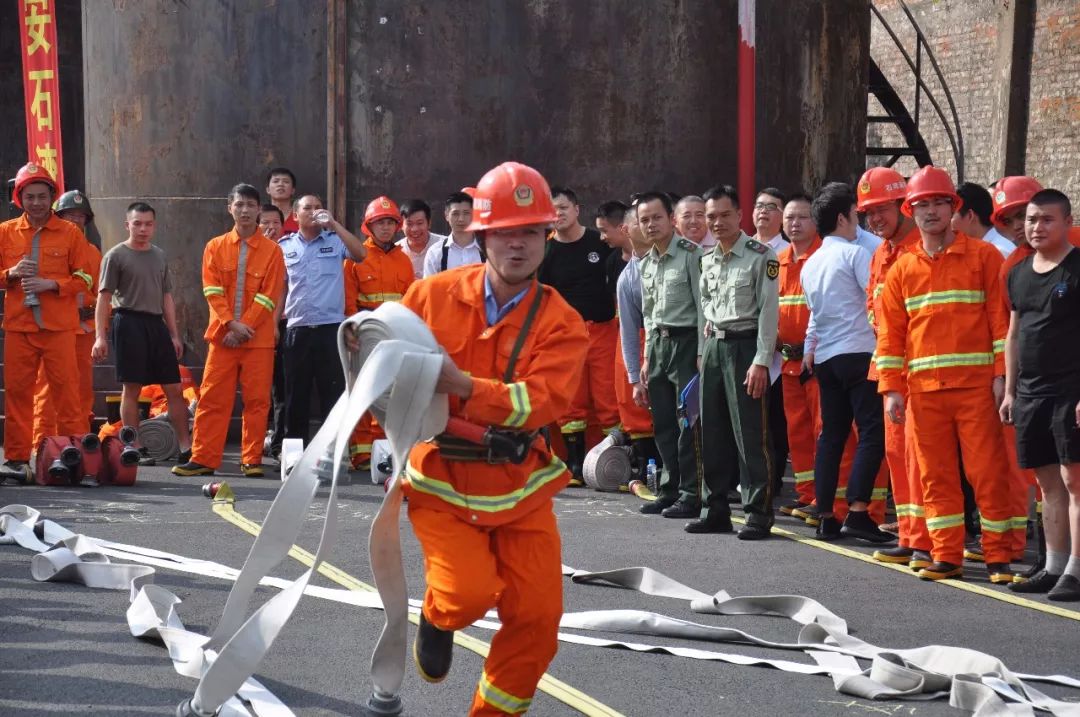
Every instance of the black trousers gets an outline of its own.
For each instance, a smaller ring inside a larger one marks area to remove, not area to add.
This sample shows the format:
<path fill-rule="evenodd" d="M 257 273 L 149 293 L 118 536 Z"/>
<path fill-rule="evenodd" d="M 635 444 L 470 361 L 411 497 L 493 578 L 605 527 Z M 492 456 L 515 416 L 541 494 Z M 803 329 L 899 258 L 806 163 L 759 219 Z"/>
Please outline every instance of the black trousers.
<path fill-rule="evenodd" d="M 769 386 L 768 395 L 768 430 L 772 446 L 771 464 L 774 495 L 779 493 L 782 487 L 782 481 L 786 468 L 789 450 L 787 435 L 787 425 L 783 400 L 782 380 L 779 378 Z"/>
<path fill-rule="evenodd" d="M 320 423 L 325 420 L 336 401 L 346 388 L 337 348 L 337 323 L 287 328 L 284 343 L 285 412 L 286 416 L 285 436 L 289 438 L 301 438 L 308 442 L 310 431 L 310 412 L 313 385 L 318 393 Z"/>
<path fill-rule="evenodd" d="M 279 452 L 285 434 L 286 414 L 285 365 L 284 350 L 287 331 L 286 321 L 282 320 L 278 326 L 279 339 L 275 348 L 272 389 L 271 394 L 271 407 L 269 419 L 270 433 L 270 442 L 273 449 Z"/>
<path fill-rule="evenodd" d="M 847 490 L 847 502 L 870 501 L 876 477 L 884 456 L 884 431 L 882 399 L 877 392 L 877 382 L 867 379 L 871 356 L 870 352 L 838 355 L 814 366 L 819 385 L 822 431 L 818 440 L 815 464 L 815 493 L 818 506 L 824 511 L 829 511 L 835 498 L 842 455 L 854 421 L 858 431 L 858 440 Z"/>

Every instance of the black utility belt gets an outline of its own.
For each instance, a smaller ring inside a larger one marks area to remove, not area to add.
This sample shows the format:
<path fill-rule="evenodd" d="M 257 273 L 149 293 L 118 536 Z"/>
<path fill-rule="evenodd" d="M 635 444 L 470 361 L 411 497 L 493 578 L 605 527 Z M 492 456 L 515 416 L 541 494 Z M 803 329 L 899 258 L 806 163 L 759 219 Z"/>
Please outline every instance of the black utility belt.
<path fill-rule="evenodd" d="M 659 325 L 654 329 L 661 337 L 666 338 L 678 337 L 694 335 L 697 330 L 697 326 L 667 326 Z"/>
<path fill-rule="evenodd" d="M 719 329 L 712 327 L 708 327 L 705 333 L 708 336 L 722 340 L 749 339 L 757 339 L 757 329 L 744 329 L 740 330 L 724 329 Z"/>
<path fill-rule="evenodd" d="M 798 360 L 803 358 L 804 354 L 804 344 L 781 344 L 779 350 L 782 356 L 786 360 Z"/>
<path fill-rule="evenodd" d="M 520 464 L 521 458 L 535 439 L 536 433 L 497 429 L 492 432 L 499 437 L 489 445 L 484 445 L 444 433 L 436 436 L 432 441 L 437 447 L 441 456 L 448 461 L 482 462 L 494 465 L 514 462 Z"/>

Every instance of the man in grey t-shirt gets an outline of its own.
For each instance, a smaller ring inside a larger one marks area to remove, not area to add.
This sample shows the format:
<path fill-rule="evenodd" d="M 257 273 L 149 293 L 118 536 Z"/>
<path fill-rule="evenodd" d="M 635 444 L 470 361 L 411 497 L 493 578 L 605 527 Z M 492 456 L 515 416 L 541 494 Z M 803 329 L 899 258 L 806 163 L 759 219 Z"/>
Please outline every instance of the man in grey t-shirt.
<path fill-rule="evenodd" d="M 181 389 L 178 359 L 184 350 L 178 334 L 171 283 L 164 251 L 151 243 L 156 227 L 156 214 L 151 205 L 137 201 L 128 207 L 126 218 L 127 240 L 108 251 L 103 258 L 96 312 L 97 337 L 92 352 L 94 360 L 100 362 L 109 355 L 109 342 L 107 332 L 111 331 L 117 378 L 122 385 L 121 418 L 123 426 L 138 427 L 138 400 L 143 385 L 160 384 L 168 400 L 168 415 L 180 445 L 179 462 L 184 463 L 190 459 L 190 440 L 187 408 Z"/>

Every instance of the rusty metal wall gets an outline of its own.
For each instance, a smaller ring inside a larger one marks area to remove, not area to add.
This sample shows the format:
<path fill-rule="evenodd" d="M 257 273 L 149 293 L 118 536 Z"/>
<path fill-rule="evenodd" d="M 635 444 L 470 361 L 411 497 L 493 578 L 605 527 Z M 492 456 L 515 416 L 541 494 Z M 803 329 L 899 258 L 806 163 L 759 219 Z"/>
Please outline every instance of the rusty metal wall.
<path fill-rule="evenodd" d="M 354 227 L 365 203 L 382 192 L 398 198 L 417 196 L 440 202 L 450 192 L 475 183 L 484 171 L 509 158 L 537 166 L 552 183 L 574 186 L 590 212 L 601 201 L 651 187 L 684 193 L 699 192 L 719 180 L 733 181 L 735 169 L 735 71 L 737 19 L 735 0 L 618 0 L 554 3 L 543 0 L 463 0 L 451 3 L 426 0 L 348 0 L 348 199 Z"/>
<path fill-rule="evenodd" d="M 804 189 L 812 193 L 827 180 L 855 182 L 865 167 L 867 74 L 870 36 L 869 0 L 757 0 L 757 119 L 756 186 L 774 186 L 788 192 Z"/>
<path fill-rule="evenodd" d="M 201 293 L 200 267 L 203 244 L 232 225 L 224 201 L 230 187 L 244 180 L 265 191 L 265 171 L 272 166 L 287 165 L 297 174 L 299 190 L 324 194 L 326 171 L 326 17 L 324 4 L 297 0 L 95 0 L 84 5 L 86 160 L 87 181 L 106 249 L 125 239 L 124 210 L 133 200 L 148 200 L 158 211 L 158 232 L 155 241 L 167 251 L 177 290 L 175 294 L 183 337 L 194 362 L 206 354 L 202 338 L 209 310 Z"/>
<path fill-rule="evenodd" d="M 65 181 L 68 188 L 82 187 L 84 182 L 83 85 L 81 13 L 82 0 L 54 0 L 57 36 L 59 50 L 60 108 Z M 0 201 L 0 220 L 7 218 L 6 183 L 27 160 L 25 117 L 19 28 L 19 2 L 0 2 L 0 123 L 5 137 L 0 143 L 0 185 L 4 186 L 4 196 Z"/>

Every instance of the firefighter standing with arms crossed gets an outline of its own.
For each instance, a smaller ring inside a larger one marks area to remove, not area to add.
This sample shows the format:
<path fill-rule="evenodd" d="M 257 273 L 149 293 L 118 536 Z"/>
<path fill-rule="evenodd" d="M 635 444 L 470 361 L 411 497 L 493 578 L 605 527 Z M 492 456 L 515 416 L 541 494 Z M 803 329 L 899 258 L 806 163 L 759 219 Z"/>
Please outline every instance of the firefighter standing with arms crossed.
<path fill-rule="evenodd" d="M 531 444 L 525 461 L 517 465 L 489 453 L 485 447 L 443 435 L 411 449 L 404 486 L 410 520 L 424 553 L 426 588 L 414 650 L 418 671 L 427 681 L 440 682 L 450 670 L 454 631 L 466 627 L 495 607 L 503 624 L 494 638 L 469 712 L 470 716 L 517 714 L 528 710 L 538 682 L 555 654 L 562 601 L 560 541 L 551 499 L 570 480 L 566 468 L 537 433 L 567 411 L 589 347 L 584 321 L 554 289 L 540 284 L 535 275 L 544 255 L 547 230 L 555 218 L 547 181 L 532 168 L 509 161 L 488 172 L 478 184 L 470 230 L 476 231 L 489 259 L 486 264 L 449 269 L 412 286 L 402 302 L 427 323 L 446 353 L 437 391 L 450 395 L 452 415 L 476 424 L 512 431 Z"/>

